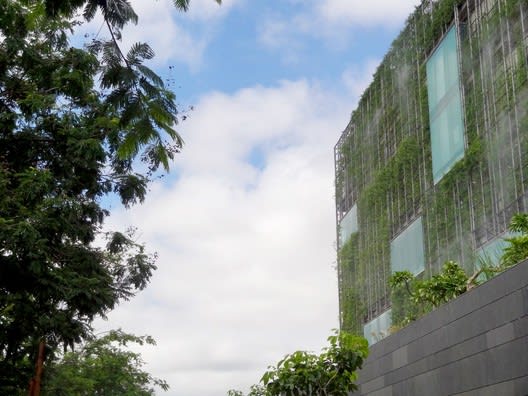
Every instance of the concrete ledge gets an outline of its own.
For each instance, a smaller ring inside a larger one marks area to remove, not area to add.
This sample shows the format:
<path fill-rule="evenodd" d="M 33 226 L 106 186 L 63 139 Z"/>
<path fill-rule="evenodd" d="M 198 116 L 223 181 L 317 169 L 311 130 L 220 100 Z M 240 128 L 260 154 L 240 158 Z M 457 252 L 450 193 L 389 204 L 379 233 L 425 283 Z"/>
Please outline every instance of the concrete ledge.
<path fill-rule="evenodd" d="M 528 260 L 498 275 L 487 282 L 444 305 L 403 329 L 372 346 L 369 357 L 359 373 L 358 382 L 360 389 L 351 395 L 357 396 L 418 395 L 438 396 L 453 395 L 528 395 Z"/>

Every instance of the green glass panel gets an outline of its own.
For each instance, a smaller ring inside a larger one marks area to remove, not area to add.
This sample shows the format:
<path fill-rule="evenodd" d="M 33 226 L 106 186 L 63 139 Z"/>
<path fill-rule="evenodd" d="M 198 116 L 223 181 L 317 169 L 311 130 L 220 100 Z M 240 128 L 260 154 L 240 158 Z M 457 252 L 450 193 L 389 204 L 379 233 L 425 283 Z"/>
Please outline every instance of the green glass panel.
<path fill-rule="evenodd" d="M 352 233 L 358 232 L 357 211 L 357 205 L 354 205 L 344 217 L 341 221 L 339 225 L 339 238 L 340 246 L 344 245 Z"/>
<path fill-rule="evenodd" d="M 439 181 L 459 159 L 463 158 L 464 148 L 464 127 L 458 65 L 456 30 L 454 26 L 447 34 L 429 59 L 426 66 L 431 139 L 433 178 L 435 183 Z"/>
<path fill-rule="evenodd" d="M 371 321 L 365 324 L 363 328 L 363 332 L 364 336 L 368 341 L 369 345 L 372 345 L 377 342 L 389 335 L 389 330 L 392 324 L 391 317 L 391 310 L 389 309 Z"/>
<path fill-rule="evenodd" d="M 391 242 L 391 268 L 392 272 L 403 271 L 409 271 L 416 276 L 424 270 L 424 254 L 423 233 L 422 218 L 420 217 L 416 220 Z"/>
<path fill-rule="evenodd" d="M 502 235 L 494 239 L 486 244 L 477 251 L 477 260 L 475 264 L 476 268 L 480 268 L 483 263 L 494 266 L 499 264 L 501 258 L 504 252 L 504 250 L 509 244 L 505 239 L 514 237 L 520 235 L 519 233 L 507 232 Z"/>

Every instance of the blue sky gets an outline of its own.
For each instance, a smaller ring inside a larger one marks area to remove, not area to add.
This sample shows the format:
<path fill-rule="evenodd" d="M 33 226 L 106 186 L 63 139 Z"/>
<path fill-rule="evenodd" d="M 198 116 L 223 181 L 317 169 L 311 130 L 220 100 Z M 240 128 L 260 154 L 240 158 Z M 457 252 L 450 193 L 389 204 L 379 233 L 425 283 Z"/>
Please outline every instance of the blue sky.
<path fill-rule="evenodd" d="M 257 381 L 268 366 L 296 349 L 319 350 L 338 321 L 333 174 L 333 148 L 378 64 L 418 0 L 225 0 L 220 8 L 213 0 L 193 0 L 188 14 L 177 13 L 169 0 L 133 0 L 141 23 L 124 31 L 124 47 L 136 41 L 147 41 L 157 53 L 151 64 L 176 93 L 182 109 L 195 108 L 178 128 L 186 143 L 172 165 L 171 174 L 153 183 L 145 204 L 127 210 L 113 204 L 108 229 L 122 229 L 134 224 L 139 230 L 138 238 L 159 254 L 158 269 L 149 287 L 131 301 L 123 304 L 110 314 L 108 320 L 97 322 L 98 332 L 119 327 L 137 334 L 151 334 L 158 342 L 157 347 L 141 349 L 149 371 L 170 383 L 169 396 L 223 396 L 231 387 L 244 390 Z M 101 23 L 96 21 L 81 32 L 97 31 Z"/>

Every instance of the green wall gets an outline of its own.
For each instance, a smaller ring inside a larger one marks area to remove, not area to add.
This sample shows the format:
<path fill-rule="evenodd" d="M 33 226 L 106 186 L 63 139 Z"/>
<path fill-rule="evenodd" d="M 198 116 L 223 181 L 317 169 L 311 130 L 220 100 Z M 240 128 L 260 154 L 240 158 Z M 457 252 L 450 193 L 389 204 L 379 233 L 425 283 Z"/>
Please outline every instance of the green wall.
<path fill-rule="evenodd" d="M 338 267 L 341 328 L 361 333 L 363 324 L 371 321 L 391 307 L 388 279 L 391 273 L 391 242 L 420 216 L 423 223 L 424 277 L 436 273 L 448 258 L 458 262 L 470 273 L 476 262 L 476 251 L 505 231 L 512 214 L 528 209 L 527 189 L 528 183 L 528 66 L 528 2 L 521 0 L 440 0 L 432 4 L 427 0 L 410 15 L 404 28 L 377 69 L 372 83 L 363 94 L 359 104 L 335 149 L 336 165 L 336 207 L 338 222 L 357 204 L 357 231 L 346 241 L 338 241 Z M 449 81 L 448 87 L 459 85 L 458 92 L 462 114 L 451 111 L 448 122 L 463 120 L 463 155 L 460 159 L 460 139 L 443 161 L 435 161 L 432 153 L 427 65 L 447 33 L 451 52 L 455 44 L 458 52 L 458 81 Z"/>

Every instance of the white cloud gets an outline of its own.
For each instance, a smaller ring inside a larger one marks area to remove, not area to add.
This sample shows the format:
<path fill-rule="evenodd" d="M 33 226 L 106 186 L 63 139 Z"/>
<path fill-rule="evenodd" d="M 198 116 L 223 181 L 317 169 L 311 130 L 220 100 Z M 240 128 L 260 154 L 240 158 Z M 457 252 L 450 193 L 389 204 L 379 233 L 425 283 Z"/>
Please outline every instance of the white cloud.
<path fill-rule="evenodd" d="M 197 37 L 193 36 L 188 32 L 176 21 L 172 4 L 167 1 L 160 1 L 154 6 L 146 7 L 143 5 L 139 7 L 135 6 L 136 12 L 141 16 L 137 26 L 130 26 L 124 29 L 123 35 L 124 41 L 124 46 L 127 47 L 136 42 L 146 42 L 154 49 L 156 56 L 154 59 L 155 64 L 166 64 L 170 61 L 184 63 L 192 69 L 198 69 L 202 64 L 203 55 L 209 41 L 207 37 Z M 156 9 L 154 13 L 152 9 Z"/>
<path fill-rule="evenodd" d="M 141 231 L 141 238 L 160 254 L 159 267 L 150 286 L 138 296 L 111 313 L 109 323 L 100 323 L 101 329 L 121 327 L 138 334 L 151 334 L 158 340 L 158 347 L 145 350 L 143 354 L 153 374 L 167 379 L 171 385 L 170 395 L 222 396 L 229 388 L 245 388 L 258 381 L 268 365 L 275 363 L 286 353 L 299 349 L 320 350 L 331 328 L 338 326 L 334 241 L 335 237 L 333 190 L 333 146 L 346 122 L 350 110 L 343 100 L 306 81 L 284 82 L 275 87 L 256 86 L 240 90 L 232 95 L 211 92 L 200 100 L 192 117 L 181 129 L 187 143 L 176 165 L 178 177 L 170 183 L 154 184 L 146 203 L 129 211 L 116 211 L 110 220 L 112 226 L 121 228 L 134 223 Z M 263 157 L 263 166 L 254 166 L 247 160 L 258 146 Z"/>
<path fill-rule="evenodd" d="M 421 3 L 421 0 L 371 0 L 367 1 L 361 0 L 324 0 L 317 3 L 315 7 L 316 12 L 322 16 L 323 20 L 333 23 L 343 23 L 363 26 L 386 25 L 397 26 L 413 11 L 415 6 Z"/>
<path fill-rule="evenodd" d="M 204 52 L 211 39 L 209 31 L 205 29 L 199 34 L 192 34 L 183 27 L 178 17 L 178 12 L 170 0 L 158 0 L 155 4 L 141 0 L 135 0 L 131 2 L 139 18 L 138 26 L 128 26 L 123 33 L 125 47 L 129 47 L 134 42 L 146 42 L 150 44 L 156 53 L 155 64 L 165 64 L 169 61 L 174 62 L 181 62 L 187 65 L 190 69 L 195 70 L 201 68 Z M 189 17 L 186 13 L 183 17 Z"/>
<path fill-rule="evenodd" d="M 297 4 L 300 10 L 296 13 L 288 16 L 273 14 L 266 17 L 257 29 L 258 41 L 266 47 L 275 50 L 279 49 L 283 51 L 285 56 L 289 58 L 295 58 L 295 53 L 306 41 L 306 36 L 325 41 L 326 46 L 339 50 L 343 50 L 347 48 L 350 41 L 354 39 L 353 30 L 372 28 L 388 28 L 392 29 L 401 25 L 409 14 L 413 11 L 416 5 L 420 4 L 422 0 L 372 0 L 368 1 L 360 0 L 313 0 Z"/>
<path fill-rule="evenodd" d="M 363 93 L 373 80 L 373 76 L 380 63 L 380 59 L 368 59 L 359 65 L 351 65 L 346 68 L 342 74 L 342 81 L 347 88 L 351 96 L 354 103 L 358 103 L 357 102 Z M 351 107 L 355 107 L 355 105 Z"/>
<path fill-rule="evenodd" d="M 308 15 L 304 13 L 290 16 L 286 18 L 279 14 L 273 13 L 267 15 L 262 18 L 257 26 L 257 39 L 259 43 L 268 49 L 281 52 L 282 61 L 287 64 L 296 64 L 300 62 L 299 52 L 307 49 L 308 44 L 306 40 L 306 36 L 319 36 L 321 32 L 312 30 L 314 21 L 310 21 Z M 333 47 L 339 47 L 342 41 L 338 37 L 332 44 Z"/>
<path fill-rule="evenodd" d="M 190 4 L 189 10 L 187 16 L 195 20 L 205 21 L 209 21 L 223 17 L 227 15 L 231 10 L 235 6 L 242 4 L 245 0 L 222 0 L 221 6 L 214 0 L 192 0 Z"/>
<path fill-rule="evenodd" d="M 124 36 L 129 44 L 139 41 L 150 43 L 156 53 L 155 64 L 165 64 L 169 62 L 181 62 L 187 65 L 191 70 L 196 71 L 202 67 L 204 53 L 213 39 L 218 23 L 229 14 L 236 5 L 240 4 L 245 0 L 224 0 L 220 6 L 215 0 L 191 0 L 188 12 L 184 13 L 177 11 L 171 0 L 158 0 L 155 4 L 142 0 L 133 0 L 132 4 L 139 17 L 138 26 L 131 26 L 126 29 Z M 189 22 L 193 24 L 193 32 L 185 28 L 189 26 L 183 22 Z"/>
<path fill-rule="evenodd" d="M 277 48 L 292 44 L 291 38 L 288 34 L 290 27 L 287 21 L 282 19 L 279 17 L 267 17 L 258 28 L 259 32 L 258 37 L 260 42 L 266 46 L 273 48 Z"/>

